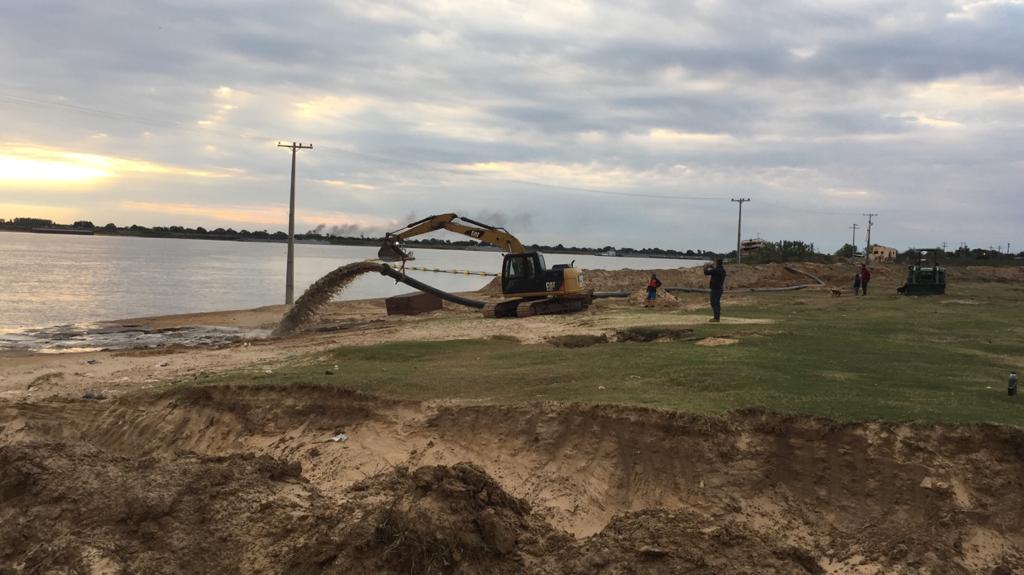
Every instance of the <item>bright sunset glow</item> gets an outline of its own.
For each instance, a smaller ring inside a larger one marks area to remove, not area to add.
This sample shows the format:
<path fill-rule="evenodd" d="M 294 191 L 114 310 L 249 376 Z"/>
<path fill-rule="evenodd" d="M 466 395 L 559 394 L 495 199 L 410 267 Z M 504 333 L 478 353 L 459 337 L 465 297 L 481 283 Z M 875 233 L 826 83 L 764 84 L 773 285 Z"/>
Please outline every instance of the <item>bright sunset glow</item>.
<path fill-rule="evenodd" d="M 124 201 L 118 206 L 125 211 L 170 214 L 180 216 L 204 218 L 224 223 L 275 226 L 287 223 L 288 213 L 287 204 L 263 204 L 248 206 L 220 205 L 199 205 L 190 203 L 168 202 Z M 297 222 L 310 228 L 321 224 L 328 226 L 354 226 L 387 229 L 394 228 L 398 224 L 394 219 L 377 217 L 364 214 L 351 214 L 340 212 L 302 210 L 296 216 Z"/>
<path fill-rule="evenodd" d="M 0 145 L 0 187 L 45 187 L 58 185 L 62 187 L 91 187 L 105 180 L 132 175 L 147 174 L 181 175 L 195 177 L 224 177 L 221 173 L 163 165 L 150 162 L 95 154 L 79 153 L 50 148 L 20 145 Z"/>
<path fill-rule="evenodd" d="M 0 185 L 24 185 L 45 184 L 84 185 L 115 176 L 109 168 L 109 163 L 96 156 L 91 157 L 73 154 L 18 154 L 25 149 L 17 149 L 12 155 L 10 152 L 0 153 Z"/>

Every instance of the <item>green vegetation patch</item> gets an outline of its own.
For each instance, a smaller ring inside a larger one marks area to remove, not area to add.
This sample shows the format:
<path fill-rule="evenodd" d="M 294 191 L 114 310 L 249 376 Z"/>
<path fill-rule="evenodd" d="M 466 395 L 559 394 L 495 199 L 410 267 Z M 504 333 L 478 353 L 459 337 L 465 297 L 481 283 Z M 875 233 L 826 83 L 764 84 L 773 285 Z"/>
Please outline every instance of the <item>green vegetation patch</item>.
<path fill-rule="evenodd" d="M 724 318 L 772 318 L 771 324 L 729 323 L 676 327 L 689 333 L 686 339 L 651 345 L 612 343 L 601 345 L 522 345 L 508 339 L 400 342 L 364 347 L 344 347 L 298 359 L 267 374 L 261 369 L 220 374 L 213 380 L 276 384 L 321 383 L 392 397 L 419 399 L 447 398 L 492 403 L 546 400 L 626 404 L 713 414 L 744 408 L 762 408 L 786 413 L 813 414 L 841 420 L 921 420 L 926 421 L 1024 423 L 1024 397 L 1007 398 L 1005 381 L 1011 368 L 1024 368 L 1024 326 L 1020 320 L 1020 294 L 1001 285 L 958 286 L 948 298 L 969 298 L 980 305 L 943 305 L 943 297 L 909 298 L 885 294 L 860 298 L 830 298 L 824 291 L 743 296 L 743 306 L 731 306 L 726 298 Z M 738 339 L 734 346 L 701 346 L 688 339 L 713 338 Z"/>

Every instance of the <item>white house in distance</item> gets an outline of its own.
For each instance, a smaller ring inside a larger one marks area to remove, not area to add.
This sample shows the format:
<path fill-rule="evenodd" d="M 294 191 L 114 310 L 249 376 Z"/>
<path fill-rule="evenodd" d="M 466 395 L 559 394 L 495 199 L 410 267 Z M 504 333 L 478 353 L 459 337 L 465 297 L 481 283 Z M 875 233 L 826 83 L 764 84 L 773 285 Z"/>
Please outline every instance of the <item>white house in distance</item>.
<path fill-rule="evenodd" d="M 869 261 L 882 263 L 895 261 L 897 254 L 897 249 L 880 245 L 874 244 L 870 246 Z"/>

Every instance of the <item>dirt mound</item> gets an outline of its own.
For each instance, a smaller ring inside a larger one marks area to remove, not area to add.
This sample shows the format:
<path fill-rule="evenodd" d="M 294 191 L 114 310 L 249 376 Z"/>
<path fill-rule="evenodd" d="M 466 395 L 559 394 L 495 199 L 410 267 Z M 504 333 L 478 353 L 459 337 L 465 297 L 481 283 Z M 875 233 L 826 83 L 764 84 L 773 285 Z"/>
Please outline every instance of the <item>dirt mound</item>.
<path fill-rule="evenodd" d="M 791 271 L 787 267 L 803 271 L 822 279 L 828 286 L 851 290 L 854 275 L 860 270 L 860 264 L 842 263 L 830 264 L 795 262 L 787 264 L 727 264 L 726 290 L 743 290 L 753 288 L 774 288 L 813 283 L 808 277 Z M 708 288 L 708 279 L 699 267 L 651 270 L 585 270 L 587 286 L 597 291 L 626 291 L 646 295 L 641 286 L 646 285 L 651 273 L 656 273 L 666 287 Z M 1024 267 L 966 266 L 955 266 L 946 268 L 950 281 L 963 281 L 1017 283 L 1024 282 Z M 908 270 L 904 264 L 871 264 L 873 285 L 883 285 L 887 288 L 903 284 Z M 631 298 L 632 303 L 641 304 L 643 299 L 633 302 Z"/>
<path fill-rule="evenodd" d="M 469 406 L 388 401 L 320 386 L 190 388 L 104 401 L 0 402 L 0 564 L 21 571 L 83 572 L 496 573 L 692 572 L 701 573 L 988 573 L 998 566 L 1023 569 L 1024 430 L 1010 427 L 873 423 L 841 424 L 826 420 L 746 411 L 718 418 L 635 408 L 554 404 Z"/>
<path fill-rule="evenodd" d="M 616 516 L 602 532 L 586 540 L 579 548 L 580 557 L 574 566 L 576 573 L 592 573 L 613 565 L 612 572 L 625 568 L 644 573 L 668 574 L 685 573 L 702 573 L 759 574 L 768 573 L 802 575 L 826 573 L 807 551 L 762 538 L 745 527 L 730 521 L 720 521 L 688 511 L 649 510 Z"/>
<path fill-rule="evenodd" d="M 0 565 L 11 567 L 15 573 L 201 573 L 273 570 L 278 557 L 310 533 L 326 525 L 318 525 L 318 518 L 301 512 L 301 507 L 322 505 L 323 499 L 300 480 L 301 465 L 249 454 L 224 457 L 185 455 L 173 459 L 117 457 L 88 446 L 53 443 L 30 443 L 0 446 Z"/>
<path fill-rule="evenodd" d="M 502 295 L 501 284 L 501 277 L 498 276 L 493 278 L 484 286 L 478 290 L 478 293 L 485 295 L 498 297 Z"/>
<path fill-rule="evenodd" d="M 453 466 L 426 466 L 411 472 L 404 468 L 356 484 L 351 490 L 359 495 L 365 523 L 373 528 L 362 530 L 369 536 L 355 544 L 359 552 L 353 557 L 375 572 L 386 571 L 400 573 L 522 573 L 524 555 L 539 557 L 571 544 L 572 540 L 532 514 L 528 503 L 509 495 L 480 468 L 472 464 L 460 463 Z"/>
<path fill-rule="evenodd" d="M 113 456 L 95 448 L 54 443 L 28 443 L 0 447 L 0 520 L 0 562 L 15 572 L 105 573 L 109 572 L 172 573 L 273 572 L 302 573 L 591 573 L 598 566 L 625 573 L 639 560 L 657 567 L 644 571 L 668 573 L 709 564 L 742 573 L 742 565 L 771 565 L 780 573 L 807 573 L 796 563 L 734 526 L 725 535 L 714 535 L 718 528 L 698 530 L 698 520 L 679 513 L 640 513 L 619 517 L 598 537 L 581 543 L 545 522 L 526 502 L 507 494 L 483 469 L 471 464 L 398 468 L 349 486 L 339 501 L 326 497 L 301 476 L 301 466 L 264 456 L 239 455 L 218 458 L 184 453 L 172 458 L 128 458 Z M 729 550 L 729 541 L 743 544 L 742 550 Z"/>
<path fill-rule="evenodd" d="M 758 264 L 727 264 L 726 290 L 743 290 L 753 288 L 774 288 L 813 283 L 808 277 L 791 271 L 787 267 L 803 271 L 821 278 L 828 286 L 846 289 L 851 288 L 854 275 L 860 270 L 860 264 L 844 263 L 827 264 L 802 262 Z M 639 305 L 646 300 L 645 287 L 652 273 L 656 273 L 666 287 L 708 288 L 708 280 L 700 266 L 651 270 L 585 270 L 586 287 L 597 292 L 631 292 L 630 302 Z M 984 266 L 955 266 L 946 268 L 949 280 L 966 281 L 1012 283 L 1024 283 L 1024 266 L 1012 267 Z M 902 264 L 870 264 L 873 282 L 880 282 L 887 287 L 903 284 L 908 269 Z M 496 277 L 477 292 L 481 294 L 496 297 L 501 295 L 500 278 Z M 672 295 L 659 290 L 658 300 L 668 300 Z"/>
<path fill-rule="evenodd" d="M 644 286 L 652 273 L 656 273 L 666 287 L 707 288 L 709 280 L 701 267 L 650 270 L 586 270 L 586 279 L 588 287 L 598 291 L 624 291 L 645 293 L 640 286 Z M 811 283 L 806 276 L 787 270 L 784 264 L 766 264 L 760 265 L 732 264 L 726 266 L 727 271 L 726 290 L 747 289 L 757 287 L 783 287 Z M 798 264 L 791 267 L 804 270 L 805 264 Z"/>
<path fill-rule="evenodd" d="M 660 308 L 678 308 L 682 306 L 681 302 L 673 295 L 663 289 L 658 289 L 656 298 L 651 307 Z M 648 304 L 647 297 L 647 291 L 645 287 L 634 291 L 628 298 L 628 302 L 632 305 L 641 306 Z"/>
<path fill-rule="evenodd" d="M 809 263 L 797 263 L 793 267 L 809 273 L 823 280 L 828 287 L 837 287 L 845 290 L 852 289 L 854 275 L 859 274 L 860 264 L 841 263 L 831 264 Z M 898 264 L 873 264 L 869 266 L 871 273 L 871 285 L 884 285 L 888 287 L 902 284 L 905 280 L 906 274 L 906 267 Z"/>
<path fill-rule="evenodd" d="M 1024 283 L 1024 266 L 1009 267 L 993 266 L 953 266 L 947 268 L 947 278 L 950 280 L 987 282 L 1008 283 Z"/>

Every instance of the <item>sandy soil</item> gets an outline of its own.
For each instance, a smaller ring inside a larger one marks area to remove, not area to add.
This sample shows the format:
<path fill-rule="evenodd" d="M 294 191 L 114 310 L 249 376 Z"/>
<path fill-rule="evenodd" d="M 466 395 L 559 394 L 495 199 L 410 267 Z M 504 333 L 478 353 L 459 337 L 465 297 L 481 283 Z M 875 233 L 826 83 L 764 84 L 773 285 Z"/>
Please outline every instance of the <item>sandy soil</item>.
<path fill-rule="evenodd" d="M 640 409 L 549 404 L 482 406 L 387 401 L 345 391 L 293 386 L 286 388 L 196 387 L 97 402 L 72 400 L 0 404 L 0 563 L 17 573 L 194 572 L 395 573 L 828 573 L 832 574 L 989 573 L 997 568 L 1024 569 L 1024 431 L 1009 428 L 871 424 L 848 425 L 748 411 L 717 419 Z"/>
<path fill-rule="evenodd" d="M 1011 573 L 1024 571 L 1024 431 L 997 426 L 851 425 L 747 411 L 719 419 L 630 408 L 552 404 L 489 406 L 391 401 L 319 387 L 157 387 L 208 372 L 244 367 L 270 370 L 296 356 L 340 345 L 507 336 L 511 321 L 524 344 L 550 342 L 570 336 L 617 339 L 646 325 L 673 329 L 657 337 L 691 337 L 685 327 L 708 321 L 703 296 L 664 297 L 656 308 L 638 313 L 643 282 L 650 272 L 587 273 L 595 289 L 633 292 L 633 298 L 597 301 L 586 313 L 494 321 L 454 306 L 418 317 L 387 317 L 381 300 L 331 303 L 303 333 L 283 339 L 198 347 L 179 347 L 59 354 L 0 355 L 0 573 L 176 573 L 265 572 L 316 573 L 823 573 L 828 574 Z M 162 329 L 197 325 L 271 329 L 288 308 L 275 306 L 253 310 L 126 320 L 120 324 Z M 730 271 L 730 286 L 803 283 L 803 278 L 776 266 L 737 268 Z M 1021 281 L 1020 270 L 982 268 L 957 271 L 979 281 Z M 660 270 L 665 285 L 704 285 L 700 270 Z M 802 266 L 842 288 L 854 266 Z M 888 289 L 902 281 L 902 267 L 875 267 L 876 286 Z M 731 338 L 706 338 L 700 345 L 730 345 Z M 725 297 L 734 303 L 757 295 L 733 293 Z M 724 322 L 765 321 L 726 316 Z"/>
<path fill-rule="evenodd" d="M 389 341 L 462 339 L 508 335 L 507 321 L 518 322 L 517 336 L 525 343 L 539 343 L 564 335 L 613 336 L 616 330 L 637 325 L 691 325 L 706 322 L 707 305 L 699 295 L 680 297 L 661 291 L 655 307 L 641 316 L 621 311 L 642 306 L 649 270 L 587 271 L 587 283 L 597 291 L 625 291 L 631 294 L 628 299 L 598 300 L 587 312 L 564 316 L 544 316 L 513 320 L 486 320 L 473 310 L 445 303 L 444 310 L 414 317 L 386 316 L 383 299 L 328 303 L 314 323 L 298 335 L 275 341 L 255 341 L 212 347 L 172 346 L 154 349 L 55 354 L 0 353 L 0 399 L 30 400 L 54 396 L 80 397 L 88 391 L 112 396 L 130 389 L 143 389 L 165 381 L 188 379 L 202 373 L 255 365 L 269 369 L 293 356 L 339 345 L 369 345 Z M 112 324 L 156 329 L 204 326 L 272 330 L 289 308 L 283 305 L 255 309 L 128 319 Z M 743 303 L 756 296 L 743 290 L 752 286 L 781 286 L 805 283 L 807 278 L 786 270 L 781 264 L 729 266 L 729 275 L 725 305 Z M 1024 282 L 1024 268 L 972 267 L 950 269 L 950 278 L 960 281 Z M 850 264 L 793 264 L 848 292 L 847 280 L 858 268 Z M 703 287 L 707 281 L 699 268 L 657 270 L 666 286 Z M 888 291 L 902 283 L 905 267 L 895 265 L 875 265 L 873 288 Z M 722 320 L 727 323 L 762 322 L 728 315 Z M 486 300 L 494 290 L 468 295 Z"/>
<path fill-rule="evenodd" d="M 167 381 L 187 380 L 203 373 L 253 366 L 272 370 L 278 364 L 296 356 L 340 345 L 369 345 L 392 341 L 469 339 L 508 335 L 509 322 L 517 322 L 516 337 L 524 343 L 541 343 L 560 335 L 614 335 L 616 330 L 639 325 L 692 325 L 708 322 L 704 304 L 659 306 L 640 315 L 625 312 L 636 307 L 623 300 L 600 300 L 586 312 L 569 315 L 496 320 L 481 317 L 477 311 L 447 304 L 443 310 L 417 316 L 386 316 L 383 300 L 363 300 L 350 302 L 333 302 L 324 309 L 314 324 L 301 333 L 284 339 L 256 340 L 213 347 L 173 346 L 149 349 L 53 354 L 11 353 L 0 355 L 0 399 L 33 400 L 55 396 L 81 397 L 89 391 L 109 396 L 131 390 L 146 389 Z M 117 323 L 157 329 L 199 325 L 271 329 L 287 309 L 286 305 L 247 310 L 132 319 Z M 723 321 L 730 323 L 769 323 L 767 321 L 728 316 Z"/>

